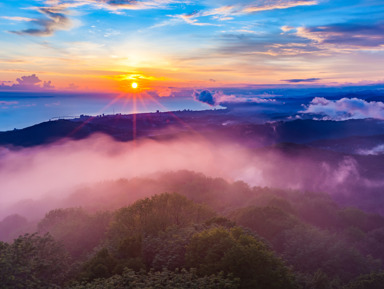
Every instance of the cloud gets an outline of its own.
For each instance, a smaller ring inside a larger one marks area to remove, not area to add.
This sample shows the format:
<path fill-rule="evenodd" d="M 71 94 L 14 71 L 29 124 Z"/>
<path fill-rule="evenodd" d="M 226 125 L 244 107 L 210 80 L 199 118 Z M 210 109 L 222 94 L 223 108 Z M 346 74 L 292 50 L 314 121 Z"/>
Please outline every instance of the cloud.
<path fill-rule="evenodd" d="M 262 54 L 272 56 L 302 56 L 306 55 L 315 54 L 318 56 L 324 55 L 328 55 L 320 48 L 315 46 L 310 43 L 291 42 L 293 43 L 282 43 L 268 44 L 268 43 L 265 45 L 266 51 L 259 51 L 259 54 Z"/>
<path fill-rule="evenodd" d="M 133 10 L 156 9 L 162 9 L 166 8 L 171 4 L 183 3 L 186 1 L 176 0 L 149 0 L 145 1 L 135 0 L 74 0 L 70 1 L 64 0 L 47 0 L 44 2 L 48 5 L 62 8 L 66 9 L 69 8 L 73 8 L 86 5 L 89 5 L 97 9 L 102 9 L 111 11 L 116 12 L 124 10 Z"/>
<path fill-rule="evenodd" d="M 107 4 L 103 6 L 103 7 L 110 10 L 130 10 L 153 9 L 157 9 L 166 8 L 168 5 L 178 3 L 182 3 L 186 1 L 174 0 L 151 0 L 147 1 L 129 0 L 108 0 L 98 1 L 90 0 L 92 1 L 87 1 L 97 5 L 101 2 Z"/>
<path fill-rule="evenodd" d="M 88 194 L 90 199 L 79 198 L 79 194 L 71 194 L 79 189 L 88 185 L 100 187 L 104 181 L 147 176 L 156 177 L 156 173 L 170 172 L 186 169 L 205 174 L 211 177 L 221 177 L 229 181 L 242 180 L 252 185 L 311 191 L 319 191 L 337 194 L 349 193 L 360 197 L 362 189 L 370 187 L 362 185 L 369 180 L 359 174 L 359 165 L 353 157 L 347 156 L 319 162 L 319 155 L 308 156 L 307 153 L 290 155 L 279 150 L 256 150 L 237 140 L 225 140 L 212 134 L 206 137 L 190 134 L 161 141 L 140 139 L 136 142 L 117 142 L 103 135 L 95 135 L 85 140 L 60 142 L 50 145 L 16 150 L 0 147 L 0 182 L 2 186 L 0 193 L 0 219 L 12 213 L 18 213 L 31 218 L 41 218 L 47 211 L 58 207 L 73 206 L 92 207 L 98 203 L 102 205 L 117 192 L 113 190 L 103 190 L 103 195 Z M 141 196 L 137 189 L 127 191 L 124 187 L 125 197 L 133 201 Z M 151 194 L 161 193 L 168 190 L 158 184 L 155 189 L 150 190 Z"/>
<path fill-rule="evenodd" d="M 327 56 L 337 53 L 348 53 L 356 51 L 371 50 L 383 50 L 384 46 L 384 36 L 382 32 L 384 29 L 384 22 L 368 23 L 361 23 L 361 21 L 356 21 L 356 23 L 352 22 L 308 27 L 303 27 L 284 26 L 280 27 L 282 39 L 290 40 L 290 43 L 277 43 L 264 46 L 270 49 L 266 51 L 262 50 L 258 53 L 273 56 L 302 56 L 306 55 Z"/>
<path fill-rule="evenodd" d="M 308 78 L 306 79 L 291 79 L 281 80 L 284 81 L 292 83 L 307 82 L 315 82 L 322 79 L 318 78 Z"/>
<path fill-rule="evenodd" d="M 384 28 L 384 21 L 372 24 L 350 23 L 341 23 L 321 26 L 309 27 L 298 27 L 296 34 L 297 36 L 311 40 L 313 43 L 340 47 L 355 48 L 382 47 L 384 44 L 384 36 L 383 32 Z"/>
<path fill-rule="evenodd" d="M 171 88 L 167 87 L 161 87 L 156 89 L 156 92 L 159 97 L 168 97 L 172 96 L 173 92 L 173 90 Z"/>
<path fill-rule="evenodd" d="M 225 94 L 225 93 L 221 91 L 217 91 L 214 95 L 214 99 L 218 104 L 223 105 L 238 103 L 238 104 L 243 103 L 241 104 L 251 103 L 255 104 L 256 103 L 262 103 L 275 102 L 275 99 L 271 99 L 271 95 L 267 94 L 263 94 L 246 96 L 237 96 L 233 94 Z"/>
<path fill-rule="evenodd" d="M 194 91 L 193 94 L 194 99 L 196 100 L 207 104 L 213 106 L 217 104 L 216 101 L 211 93 L 207 90 L 202 90 L 204 91 Z"/>
<path fill-rule="evenodd" d="M 219 7 L 204 11 L 195 11 L 188 13 L 177 15 L 168 15 L 175 19 L 179 19 L 189 24 L 199 26 L 220 26 L 220 24 L 216 24 L 208 22 L 201 22 L 196 18 L 202 17 L 206 17 L 211 16 L 212 20 L 225 21 L 232 20 L 234 15 L 243 15 L 258 12 L 279 9 L 285 9 L 298 6 L 307 6 L 316 5 L 318 1 L 306 0 L 293 1 L 291 0 L 278 0 L 272 1 L 263 1 L 256 6 L 253 1 L 246 1 L 243 3 L 236 2 L 231 5 L 227 5 Z M 172 24 L 176 23 L 173 21 L 168 21 L 161 23 L 152 27 L 158 27 Z"/>
<path fill-rule="evenodd" d="M 197 18 L 203 16 L 207 16 L 203 13 L 198 11 L 194 11 L 192 12 L 187 14 L 173 15 L 168 15 L 171 17 L 178 19 L 180 19 L 187 23 L 191 25 L 200 26 L 210 26 L 215 25 L 217 24 L 203 22 L 199 22 Z"/>
<path fill-rule="evenodd" d="M 39 19 L 30 21 L 32 23 L 38 28 L 31 28 L 19 31 L 10 31 L 14 33 L 21 35 L 44 36 L 49 36 L 53 35 L 55 31 L 60 30 L 65 30 L 69 28 L 71 23 L 70 19 L 65 15 L 64 10 L 60 8 L 50 7 L 45 7 L 41 8 L 37 8 L 37 11 L 41 13 L 44 17 Z"/>
<path fill-rule="evenodd" d="M 364 100 L 356 98 L 343 98 L 339 100 L 329 100 L 325 98 L 321 97 L 315 97 L 310 103 L 310 104 L 306 106 L 304 111 L 300 111 L 301 113 L 312 114 L 318 114 L 323 116 L 322 119 L 325 120 L 336 120 L 338 121 L 350 119 L 358 119 L 371 118 L 380 119 L 384 120 L 384 103 L 372 101 L 373 102 L 368 102 Z"/>
<path fill-rule="evenodd" d="M 6 82 L 8 85 L 5 84 L 5 82 L 2 82 L 0 89 L 11 90 L 28 90 L 32 91 L 41 90 L 51 90 L 55 88 L 52 84 L 52 82 L 50 81 L 45 81 L 43 82 L 36 74 L 32 74 L 32 75 L 23 76 L 19 78 L 16 79 L 16 83 L 8 82 Z"/>
<path fill-rule="evenodd" d="M 207 11 L 202 14 L 205 16 L 210 16 L 214 15 L 218 19 L 222 19 L 226 20 L 226 16 L 230 18 L 228 20 L 233 19 L 228 16 L 233 15 L 240 15 L 272 10 L 281 9 L 286 9 L 295 7 L 300 6 L 310 6 L 317 5 L 319 1 L 309 0 L 265 0 L 263 1 L 244 1 L 236 2 L 232 1 L 233 5 L 227 5 L 212 9 Z"/>
<path fill-rule="evenodd" d="M 252 95 L 247 97 L 243 96 L 237 96 L 233 94 L 226 94 L 222 91 L 211 92 L 207 90 L 200 91 L 194 91 L 193 96 L 195 100 L 205 103 L 211 106 L 220 105 L 224 105 L 238 103 L 262 103 L 273 102 L 276 100 L 271 99 L 271 95 L 267 94 Z"/>
<path fill-rule="evenodd" d="M 69 85 L 63 89 L 70 90 L 76 90 L 80 87 L 79 86 L 73 83 L 69 83 L 71 84 L 67 84 Z"/>
<path fill-rule="evenodd" d="M 25 87 L 34 87 L 39 83 L 42 81 L 34 74 L 33 74 L 29 76 L 22 76 L 21 78 L 17 78 L 16 80 L 18 83 L 19 84 L 14 84 L 14 86 Z"/>
<path fill-rule="evenodd" d="M 0 17 L 0 18 L 13 21 L 23 21 L 27 22 L 36 21 L 36 19 L 32 18 L 24 17 L 20 17 L 14 16 L 16 17 L 5 16 L 4 16 Z"/>
<path fill-rule="evenodd" d="M 384 154 L 384 144 L 380 144 L 370 149 L 362 149 L 357 152 L 358 154 L 365 155 L 379 155 Z"/>
<path fill-rule="evenodd" d="M 3 85 L 3 87 L 7 86 L 7 87 L 13 83 L 12 81 L 0 81 L 2 87 Z"/>
<path fill-rule="evenodd" d="M 318 56 L 323 54 L 323 50 L 310 43 L 312 42 L 297 36 L 292 33 L 280 33 L 281 26 L 275 26 L 273 30 L 268 29 L 262 30 L 262 27 L 258 27 L 251 33 L 245 29 L 233 31 L 224 31 L 220 36 L 217 52 L 224 55 L 242 55 L 249 58 L 248 66 L 259 57 L 259 65 L 267 59 L 267 57 L 280 57 L 278 58 L 297 56 L 301 57 L 314 54 Z M 265 64 L 270 67 L 269 63 Z"/>
<path fill-rule="evenodd" d="M 50 80 L 48 81 L 44 81 L 43 86 L 44 89 L 54 89 L 55 87 L 53 86 L 51 81 Z"/>
<path fill-rule="evenodd" d="M 46 107 L 52 107 L 59 106 L 62 104 L 60 103 L 62 102 L 58 101 L 53 103 L 47 103 L 43 105 Z"/>
<path fill-rule="evenodd" d="M 245 13 L 251 13 L 270 10 L 281 9 L 285 9 L 300 6 L 308 6 L 317 5 L 318 3 L 317 1 L 307 0 L 299 0 L 297 1 L 264 1 L 268 3 L 263 3 L 262 5 L 250 6 L 244 8 L 243 11 Z"/>
<path fill-rule="evenodd" d="M 68 16 L 69 12 L 68 9 L 81 7 L 84 6 L 90 6 L 95 9 L 101 9 L 110 11 L 119 14 L 123 10 L 165 9 L 171 4 L 182 3 L 185 1 L 175 0 L 150 0 L 146 1 L 130 0 L 48 0 L 44 1 L 45 7 L 34 7 L 43 17 L 38 19 L 14 16 L 16 17 L 3 16 L 2 18 L 15 21 L 24 21 L 29 22 L 34 25 L 34 27 L 18 31 L 10 31 L 10 32 L 21 35 L 44 36 L 51 36 L 58 30 L 67 30 L 71 28 L 72 21 Z M 116 32 L 106 33 L 106 37 L 117 34 Z"/>
<path fill-rule="evenodd" d="M 19 59 L 6 59 L 2 58 L 1 60 L 0 58 L 0 63 L 23 63 L 27 62 L 27 61 Z"/>
<path fill-rule="evenodd" d="M 296 28 L 294 27 L 285 25 L 281 27 L 281 29 L 283 32 L 287 32 L 292 30 Z"/>
<path fill-rule="evenodd" d="M 18 101 L 1 101 L 0 99 L 0 105 L 15 105 L 19 103 Z"/>

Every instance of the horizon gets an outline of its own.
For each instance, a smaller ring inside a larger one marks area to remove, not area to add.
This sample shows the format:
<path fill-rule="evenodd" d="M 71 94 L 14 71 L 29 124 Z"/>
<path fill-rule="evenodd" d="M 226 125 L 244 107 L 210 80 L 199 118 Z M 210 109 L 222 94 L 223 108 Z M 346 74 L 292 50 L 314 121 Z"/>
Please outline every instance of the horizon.
<path fill-rule="evenodd" d="M 23 91 L 0 89 L 0 131 L 20 129 L 55 118 L 69 117 L 74 118 L 83 115 L 122 114 L 143 113 L 160 111 L 203 110 L 228 108 L 241 106 L 257 114 L 265 113 L 265 120 L 271 120 L 268 116 L 279 112 L 294 119 L 303 117 L 307 117 L 314 113 L 317 119 L 326 119 L 343 120 L 351 118 L 373 118 L 384 119 L 384 106 L 382 99 L 384 92 L 384 84 L 361 85 L 333 86 L 301 84 L 281 85 L 263 85 L 243 87 L 217 87 L 200 89 L 188 88 L 179 88 L 173 91 L 172 95 L 167 97 L 159 97 L 153 89 L 143 92 L 138 88 L 134 93 L 70 92 L 51 90 Z M 325 103 L 321 99 L 329 101 Z M 288 120 L 286 117 L 281 120 Z"/>

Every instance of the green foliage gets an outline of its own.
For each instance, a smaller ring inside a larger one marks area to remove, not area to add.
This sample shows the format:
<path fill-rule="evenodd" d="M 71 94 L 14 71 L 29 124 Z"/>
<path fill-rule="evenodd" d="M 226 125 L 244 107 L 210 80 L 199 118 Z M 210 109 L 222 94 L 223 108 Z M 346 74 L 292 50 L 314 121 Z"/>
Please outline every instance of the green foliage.
<path fill-rule="evenodd" d="M 199 275 L 203 276 L 212 274 L 216 274 L 219 272 L 230 273 L 241 279 L 240 288 L 266 288 L 270 289 L 277 288 L 297 288 L 293 276 L 280 259 L 275 256 L 273 252 L 269 250 L 265 244 L 251 236 L 246 234 L 241 228 L 237 227 L 231 229 L 219 228 L 213 228 L 194 235 L 187 248 L 186 257 L 188 267 L 196 268 Z"/>
<path fill-rule="evenodd" d="M 40 221 L 38 225 L 38 231 L 43 234 L 48 232 L 57 240 L 61 242 L 74 258 L 79 258 L 83 257 L 104 240 L 107 228 L 110 221 L 110 213 L 105 212 L 92 215 L 87 213 L 83 209 L 77 208 L 70 208 L 66 209 L 59 209 L 53 210 L 46 214 L 45 218 Z"/>
<path fill-rule="evenodd" d="M 185 259 L 186 247 L 193 235 L 198 232 L 196 226 L 190 226 L 185 228 L 171 228 L 155 236 L 147 236 L 143 243 L 143 254 L 147 268 L 152 268 L 155 270 L 160 270 L 166 268 L 170 270 L 174 270 L 177 268 L 181 268 L 185 267 Z"/>
<path fill-rule="evenodd" d="M 384 264 L 384 227 L 372 231 L 367 234 L 367 237 L 363 245 L 363 247 L 364 251 L 372 255 L 373 256 L 380 258 L 381 258 Z"/>
<path fill-rule="evenodd" d="M 382 289 L 384 285 L 384 273 L 383 271 L 378 273 L 373 273 L 366 275 L 361 276 L 355 280 L 351 282 L 346 286 L 345 285 L 345 289 Z"/>
<path fill-rule="evenodd" d="M 219 226 L 227 228 L 231 228 L 235 226 L 236 224 L 236 223 L 226 218 L 222 217 L 215 217 L 210 219 L 205 222 L 205 225 L 210 226 Z"/>
<path fill-rule="evenodd" d="M 159 239 L 165 240 L 164 236 L 158 237 L 169 228 L 181 228 L 194 223 L 200 223 L 216 215 L 206 208 L 191 201 L 182 196 L 175 194 L 163 194 L 156 195 L 151 198 L 138 201 L 132 205 L 118 210 L 114 215 L 108 233 L 109 238 L 107 244 L 109 250 L 104 249 L 99 252 L 86 263 L 81 274 L 81 278 L 88 280 L 92 280 L 98 278 L 110 277 L 114 274 L 121 273 L 125 267 L 137 271 L 143 268 L 147 265 L 148 269 L 153 266 L 157 269 L 161 269 L 165 267 L 175 268 L 184 265 L 182 254 L 185 244 L 174 239 L 169 239 L 163 244 Z M 175 249 L 174 254 L 179 254 L 178 261 L 174 259 L 172 254 L 168 254 L 170 250 L 164 247 L 165 243 Z M 110 263 L 108 272 L 102 266 L 104 260 Z M 143 255 L 143 241 L 144 237 L 146 242 L 146 250 Z"/>
<path fill-rule="evenodd" d="M 283 235 L 284 231 L 294 228 L 297 225 L 302 223 L 299 220 L 290 214 L 285 212 L 278 208 L 274 207 L 249 207 L 240 209 L 233 213 L 231 217 L 239 225 L 250 228 L 253 231 L 273 244 L 276 250 L 280 251 L 282 247 L 284 242 Z"/>
<path fill-rule="evenodd" d="M 68 256 L 62 247 L 54 241 L 52 237 L 48 235 L 42 236 L 35 234 L 31 235 L 27 234 L 14 240 L 12 244 L 0 243 L 0 288 L 11 288 L 15 289 L 22 288 L 53 288 L 58 286 L 63 283 L 69 270 L 69 261 Z"/>
<path fill-rule="evenodd" d="M 232 228 L 235 224 L 229 220 L 223 217 L 215 217 L 208 220 L 204 224 L 198 225 L 192 225 L 184 228 L 170 227 L 165 232 L 161 232 L 157 235 L 150 235 L 145 238 L 143 244 L 143 253 L 147 268 L 151 268 L 158 270 L 165 268 L 172 270 L 185 267 L 185 258 L 186 248 L 193 236 L 193 235 L 206 229 L 219 226 L 228 228 Z"/>
<path fill-rule="evenodd" d="M 136 202 L 132 205 L 121 209 L 116 212 L 113 218 L 109 231 L 110 240 L 120 241 L 128 236 L 135 235 L 143 236 L 148 235 L 155 235 L 163 231 L 172 226 L 183 227 L 191 224 L 203 222 L 215 215 L 212 211 L 201 205 L 197 204 L 183 196 L 176 194 L 166 194 L 156 195 L 151 198 L 147 198 Z"/>
<path fill-rule="evenodd" d="M 286 261 L 294 267 L 295 270 L 306 273 L 313 273 L 320 269 L 331 278 L 339 278 L 346 283 L 351 280 L 356 276 L 377 270 L 381 265 L 379 261 L 363 255 L 357 250 L 328 232 L 306 226 L 298 226 L 291 230 L 286 232 L 284 245 L 283 256 Z"/>
<path fill-rule="evenodd" d="M 339 217 L 344 227 L 355 227 L 359 229 L 364 232 L 368 232 L 377 229 L 382 228 L 384 223 L 384 217 L 377 214 L 370 214 L 363 211 L 359 209 L 351 207 L 348 207 L 338 211 Z"/>
<path fill-rule="evenodd" d="M 73 289 L 92 288 L 270 288 L 297 288 L 297 283 L 304 289 L 351 289 L 382 288 L 384 273 L 369 274 L 383 268 L 377 258 L 384 260 L 384 217 L 374 214 L 369 214 L 354 208 L 341 208 L 326 194 L 278 190 L 267 188 L 251 188 L 243 182 L 229 183 L 221 178 L 210 178 L 200 174 L 184 171 L 165 174 L 154 180 L 145 179 L 123 180 L 98 186 L 99 198 L 103 196 L 108 208 L 115 208 L 131 202 L 138 196 L 148 196 L 154 191 L 176 191 L 182 194 L 163 194 L 140 200 L 129 206 L 113 212 L 92 214 L 77 208 L 52 210 L 37 226 L 40 233 L 48 232 L 68 250 L 76 261 L 69 264 L 65 251 L 49 236 L 27 235 L 20 237 L 10 244 L 0 242 L 0 288 L 55 288 L 76 280 Z M 16 227 L 22 228 L 27 221 L 17 216 L 13 216 L 0 223 L 0 230 L 13 236 Z M 270 249 L 269 244 L 295 272 L 296 277 Z M 219 216 L 202 204 L 208 204 L 231 219 Z M 186 272 L 176 268 L 197 268 Z M 113 191 L 106 197 L 105 190 Z M 240 229 L 235 224 L 249 228 Z M 258 236 L 267 241 L 267 246 Z M 253 235 L 244 230 L 252 230 Z"/>
<path fill-rule="evenodd" d="M 174 271 L 164 270 L 159 272 L 151 271 L 147 273 L 143 272 L 135 272 L 131 270 L 125 270 L 122 275 L 116 275 L 107 279 L 97 279 L 90 283 L 79 283 L 66 288 L 67 289 L 114 289 L 118 288 L 131 289 L 182 289 L 234 289 L 238 288 L 238 279 L 224 278 L 223 274 L 199 277 L 194 270 L 187 271 L 183 269 Z"/>
<path fill-rule="evenodd" d="M 164 191 L 168 191 L 177 192 L 198 203 L 203 203 L 219 212 L 229 211 L 242 206 L 249 202 L 250 199 L 256 195 L 251 190 L 248 184 L 241 181 L 230 183 L 221 178 L 212 178 L 208 177 L 203 174 L 184 170 L 176 172 L 162 174 L 158 183 L 158 186 L 163 188 Z"/>
<path fill-rule="evenodd" d="M 89 281 L 99 278 L 107 278 L 117 273 L 116 269 L 118 261 L 110 255 L 107 249 L 103 248 L 92 258 L 84 264 L 83 269 L 79 277 L 81 279 Z"/>
<path fill-rule="evenodd" d="M 116 251 L 110 252 L 107 248 L 103 248 L 100 250 L 86 262 L 85 262 L 77 279 L 89 281 L 100 278 L 108 278 L 116 274 L 121 274 L 124 270 L 124 268 L 129 268 L 138 271 L 145 268 L 145 266 L 142 260 L 142 244 L 141 239 L 133 237 L 129 237 L 121 241 Z"/>

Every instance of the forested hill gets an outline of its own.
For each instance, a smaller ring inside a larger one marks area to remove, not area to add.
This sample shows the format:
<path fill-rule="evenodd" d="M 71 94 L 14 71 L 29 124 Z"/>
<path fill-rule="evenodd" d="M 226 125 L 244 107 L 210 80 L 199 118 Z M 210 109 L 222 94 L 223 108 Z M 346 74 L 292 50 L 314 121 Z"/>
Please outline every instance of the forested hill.
<path fill-rule="evenodd" d="M 383 261 L 384 216 L 369 214 L 355 208 L 339 206 L 324 194 L 251 187 L 242 182 L 228 183 L 222 179 L 208 178 L 203 175 L 184 171 L 165 176 L 163 187 L 178 193 L 160 193 L 151 197 L 144 197 L 160 185 L 156 180 L 146 179 L 122 180 L 106 183 L 77 192 L 75 196 L 89 201 L 88 206 L 51 210 L 35 227 L 21 216 L 11 216 L 0 222 L 0 234 L 4 235 L 6 227 L 9 235 L 28 230 L 35 233 L 9 239 L 9 243 L 0 243 L 0 288 L 64 288 L 68 289 L 99 288 L 263 288 L 316 288 L 372 289 L 381 288 L 384 280 Z M 143 198 L 134 203 L 130 202 L 132 193 L 142 194 Z"/>
<path fill-rule="evenodd" d="M 217 138 L 246 143 L 251 146 L 269 145 L 282 142 L 305 143 L 313 142 L 313 145 L 324 147 L 326 144 L 314 141 L 334 140 L 332 145 L 337 147 L 337 138 L 342 143 L 344 138 L 353 137 L 367 138 L 378 135 L 384 135 L 384 128 L 382 121 L 372 119 L 337 121 L 319 121 L 308 119 L 289 121 L 281 121 L 261 123 L 255 119 L 254 115 L 242 114 L 228 110 L 209 110 L 207 111 L 184 111 L 149 113 L 145 113 L 133 115 L 110 115 L 93 117 L 83 116 L 77 119 L 67 120 L 57 120 L 45 122 L 26 128 L 12 131 L 0 132 L 0 145 L 11 147 L 26 147 L 47 144 L 63 139 L 84 139 L 95 133 L 102 133 L 110 136 L 119 141 L 129 141 L 135 138 L 168 138 L 185 133 L 198 133 L 210 138 Z M 362 146 L 353 150 L 369 148 L 373 147 L 372 141 L 367 143 L 362 142 Z M 344 148 L 348 150 L 344 141 Z"/>

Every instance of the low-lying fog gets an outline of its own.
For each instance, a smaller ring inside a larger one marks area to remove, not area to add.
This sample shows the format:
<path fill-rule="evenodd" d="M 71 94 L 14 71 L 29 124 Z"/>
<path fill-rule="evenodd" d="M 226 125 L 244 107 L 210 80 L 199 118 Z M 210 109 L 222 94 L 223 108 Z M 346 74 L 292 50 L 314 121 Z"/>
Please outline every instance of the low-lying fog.
<path fill-rule="evenodd" d="M 381 188 L 383 183 L 366 179 L 360 175 L 358 162 L 352 156 L 346 156 L 322 158 L 312 157 L 311 151 L 290 156 L 276 148 L 253 150 L 243 147 L 238 143 L 224 142 L 220 140 L 194 136 L 165 141 L 143 140 L 125 143 L 118 142 L 104 135 L 95 135 L 87 139 L 78 141 L 64 141 L 50 145 L 16 150 L 0 149 L 0 195 L 1 203 L 0 220 L 8 215 L 17 213 L 30 218 L 40 218 L 50 209 L 60 206 L 60 200 L 65 199 L 80 186 L 111 180 L 151 175 L 161 172 L 184 170 L 199 172 L 212 177 L 221 177 L 229 181 L 241 180 L 252 186 L 264 186 L 290 189 L 320 191 L 342 195 L 352 193 L 362 187 Z M 84 206 L 84 200 L 79 200 L 77 204 L 72 205 Z M 129 192 L 135 200 L 134 192 Z M 162 192 L 153 191 L 153 194 Z M 111 194 L 106 190 L 105 194 Z"/>

